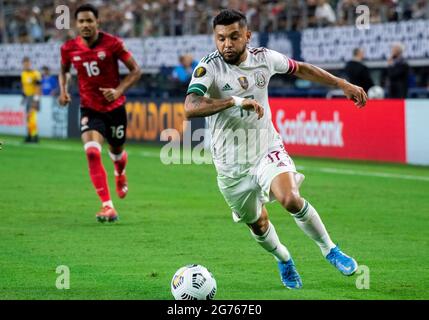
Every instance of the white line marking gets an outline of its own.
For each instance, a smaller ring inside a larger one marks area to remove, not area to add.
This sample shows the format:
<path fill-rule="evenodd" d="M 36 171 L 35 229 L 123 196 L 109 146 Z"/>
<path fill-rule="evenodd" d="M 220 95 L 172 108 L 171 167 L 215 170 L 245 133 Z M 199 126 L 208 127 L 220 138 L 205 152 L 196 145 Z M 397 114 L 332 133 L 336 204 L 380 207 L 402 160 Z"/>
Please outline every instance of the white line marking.
<path fill-rule="evenodd" d="M 425 176 L 407 175 L 391 173 L 381 172 L 377 172 L 367 171 L 367 172 L 348 169 L 339 169 L 335 168 L 323 167 L 312 168 L 301 166 L 297 166 L 297 169 L 300 170 L 317 172 L 333 174 L 350 175 L 354 175 L 372 177 L 390 178 L 397 179 L 413 180 L 424 181 L 429 181 L 429 176 Z"/>
<path fill-rule="evenodd" d="M 360 176 L 384 178 L 408 180 L 429 182 L 429 176 L 422 176 L 402 174 L 391 173 L 383 172 L 361 171 L 350 169 L 342 169 L 326 167 L 319 167 L 297 166 L 297 169 L 310 172 L 317 172 L 329 174 L 349 175 L 356 176 Z M 8 141 L 5 138 L 4 144 L 5 148 L 7 145 L 19 147 L 23 146 L 38 149 L 44 149 L 62 151 L 84 152 L 83 146 L 81 147 L 68 146 L 56 144 L 37 144 L 31 145 L 16 141 Z M 133 152 L 128 150 L 129 155 L 137 155 L 142 157 L 153 158 L 160 158 L 159 152 L 145 151 Z"/>

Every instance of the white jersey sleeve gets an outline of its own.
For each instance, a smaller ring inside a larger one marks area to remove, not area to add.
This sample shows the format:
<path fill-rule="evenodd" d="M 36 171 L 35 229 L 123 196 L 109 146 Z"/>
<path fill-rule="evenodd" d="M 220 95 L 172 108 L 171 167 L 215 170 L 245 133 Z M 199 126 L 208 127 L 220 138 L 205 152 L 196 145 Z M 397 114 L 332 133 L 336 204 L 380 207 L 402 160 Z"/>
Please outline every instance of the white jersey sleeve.
<path fill-rule="evenodd" d="M 267 49 L 266 52 L 266 57 L 267 63 L 271 71 L 272 76 L 273 75 L 278 73 L 293 74 L 297 71 L 298 65 L 297 67 L 297 62 L 280 53 L 276 51 Z"/>
<path fill-rule="evenodd" d="M 194 93 L 200 96 L 204 96 L 214 82 L 214 71 L 212 66 L 202 61 L 195 68 L 193 73 L 192 78 L 188 87 L 187 94 Z"/>

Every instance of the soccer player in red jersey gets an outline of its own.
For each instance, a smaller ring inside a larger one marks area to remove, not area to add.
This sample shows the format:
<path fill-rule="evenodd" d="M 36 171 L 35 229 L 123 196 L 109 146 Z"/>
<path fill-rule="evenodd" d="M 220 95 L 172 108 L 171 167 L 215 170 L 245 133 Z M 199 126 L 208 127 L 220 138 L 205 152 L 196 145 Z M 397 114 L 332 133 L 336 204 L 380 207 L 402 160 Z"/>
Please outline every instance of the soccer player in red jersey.
<path fill-rule="evenodd" d="M 124 148 L 126 137 L 127 119 L 124 92 L 140 79 L 141 72 L 140 68 L 121 40 L 113 35 L 98 30 L 98 10 L 90 4 L 86 4 L 79 7 L 75 13 L 76 24 L 79 36 L 64 43 L 61 48 L 61 71 L 59 75 L 60 91 L 59 103 L 64 106 L 72 100 L 68 92 L 68 81 L 70 77 L 70 70 L 72 63 L 77 72 L 79 86 L 81 113 L 81 135 L 88 163 L 90 177 L 102 204 L 102 209 L 96 216 L 97 220 L 101 222 L 117 220 L 118 216 L 111 199 L 108 185 L 107 176 L 101 157 L 102 144 L 106 138 L 109 145 L 109 154 L 114 163 L 115 170 L 116 192 L 120 198 L 124 198 L 128 190 L 125 168 L 127 161 L 127 154 Z M 129 70 L 128 74 L 121 82 L 119 74 L 118 60 L 122 61 Z"/>

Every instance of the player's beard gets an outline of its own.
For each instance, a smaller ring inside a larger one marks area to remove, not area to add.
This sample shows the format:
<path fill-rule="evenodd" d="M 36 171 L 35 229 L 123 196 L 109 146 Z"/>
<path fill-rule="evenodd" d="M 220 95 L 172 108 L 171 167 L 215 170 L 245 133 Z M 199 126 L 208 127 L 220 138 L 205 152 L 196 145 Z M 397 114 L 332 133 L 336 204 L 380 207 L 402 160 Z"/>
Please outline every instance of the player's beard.
<path fill-rule="evenodd" d="M 237 64 L 246 50 L 246 44 L 241 50 L 237 52 L 231 57 L 227 58 L 224 53 L 221 53 L 222 56 L 225 62 L 229 64 L 233 64 L 233 65 Z"/>
<path fill-rule="evenodd" d="M 92 40 L 96 34 L 96 32 L 90 29 L 86 29 L 85 31 L 86 31 L 85 33 L 82 29 L 81 36 L 84 40 L 88 41 L 88 42 Z"/>

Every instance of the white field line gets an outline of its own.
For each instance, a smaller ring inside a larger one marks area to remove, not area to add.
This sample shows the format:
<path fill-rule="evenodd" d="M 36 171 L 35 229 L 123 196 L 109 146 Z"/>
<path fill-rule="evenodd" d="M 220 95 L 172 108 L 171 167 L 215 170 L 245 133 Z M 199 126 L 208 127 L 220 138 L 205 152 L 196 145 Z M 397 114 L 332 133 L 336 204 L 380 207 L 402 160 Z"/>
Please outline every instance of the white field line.
<path fill-rule="evenodd" d="M 361 171 L 354 170 L 348 169 L 339 169 L 335 168 L 323 167 L 312 168 L 301 166 L 297 166 L 297 169 L 300 170 L 334 174 L 361 176 L 372 177 L 390 178 L 397 179 L 411 180 L 424 181 L 429 181 L 429 176 L 425 176 L 407 175 L 392 173 L 381 172 Z M 428 172 L 429 174 L 429 169 Z"/>
<path fill-rule="evenodd" d="M 421 181 L 425 181 L 429 182 L 429 176 L 423 176 L 400 174 L 383 172 L 361 171 L 349 169 L 342 169 L 327 167 L 317 167 L 297 166 L 298 170 L 313 172 L 317 172 L 331 174 L 345 175 L 360 176 L 384 178 L 408 180 Z M 50 144 L 46 145 L 42 144 L 25 144 L 25 148 L 30 147 L 36 149 L 42 149 L 62 151 L 66 151 L 83 152 L 83 147 L 75 147 L 57 144 Z M 128 151 L 129 155 L 138 155 L 142 157 L 153 158 L 160 158 L 159 152 L 144 151 L 138 152 Z M 7 145 L 16 146 L 24 146 L 23 142 L 11 141 L 5 141 L 4 149 L 7 148 Z M 0 152 L 4 152 L 7 150 L 2 150 Z"/>

